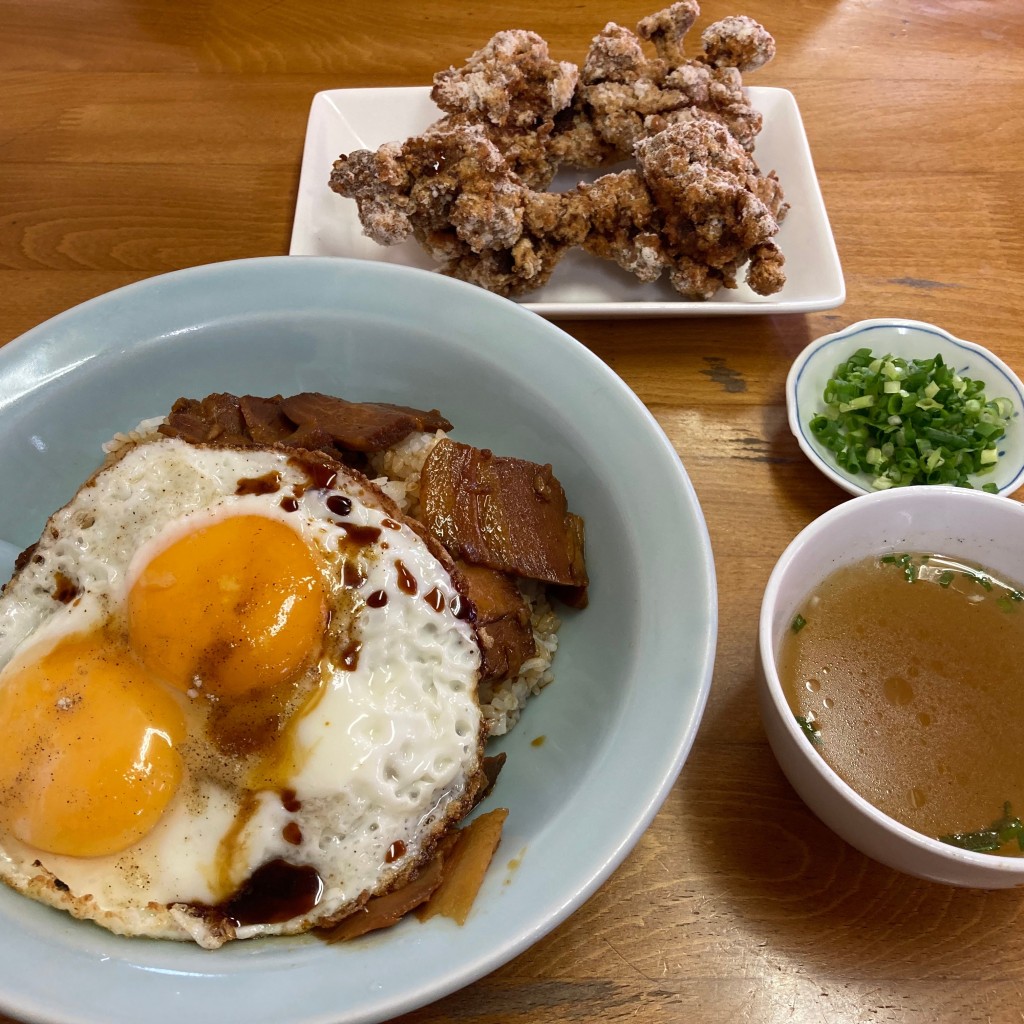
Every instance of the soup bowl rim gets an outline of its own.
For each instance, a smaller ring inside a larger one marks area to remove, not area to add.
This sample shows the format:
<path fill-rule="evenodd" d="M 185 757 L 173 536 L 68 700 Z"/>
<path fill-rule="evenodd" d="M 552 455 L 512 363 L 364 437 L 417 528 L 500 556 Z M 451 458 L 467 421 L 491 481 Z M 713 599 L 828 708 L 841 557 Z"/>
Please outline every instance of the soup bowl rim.
<path fill-rule="evenodd" d="M 865 550 L 837 562 L 817 558 L 812 550 L 815 544 L 836 531 L 849 531 L 850 523 L 902 513 L 913 517 L 915 512 L 940 509 L 963 535 L 963 547 L 970 549 L 972 538 L 977 538 L 985 512 L 1009 522 L 1016 518 L 1024 532 L 1024 505 L 1006 497 L 968 489 L 938 486 L 930 488 L 903 488 L 854 497 L 819 516 L 798 533 L 776 562 L 763 593 L 758 630 L 758 697 L 761 716 L 769 742 L 780 765 L 795 790 L 826 825 L 857 849 L 893 868 L 918 877 L 960 886 L 996 889 L 1024 884 L 1024 857 L 968 851 L 917 832 L 881 811 L 839 776 L 807 739 L 784 694 L 777 667 L 778 653 L 784 633 L 779 623 L 789 620 L 796 607 L 783 607 L 781 590 L 794 574 L 802 582 L 789 588 L 805 595 L 835 569 L 873 553 Z"/>

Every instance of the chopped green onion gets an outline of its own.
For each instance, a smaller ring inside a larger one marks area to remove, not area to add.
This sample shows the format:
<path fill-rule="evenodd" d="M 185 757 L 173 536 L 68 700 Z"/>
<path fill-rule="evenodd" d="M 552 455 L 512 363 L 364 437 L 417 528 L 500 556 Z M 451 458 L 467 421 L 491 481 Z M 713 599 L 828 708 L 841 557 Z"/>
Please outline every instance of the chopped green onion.
<path fill-rule="evenodd" d="M 875 491 L 912 484 L 949 484 L 971 488 L 970 476 L 992 471 L 999 458 L 998 441 L 1004 437 L 1011 418 L 1017 415 L 1009 398 L 986 399 L 983 381 L 958 376 L 938 354 L 932 359 L 905 359 L 889 354 L 877 356 L 864 347 L 839 364 L 823 391 L 825 409 L 809 420 L 810 433 L 833 455 L 837 464 L 850 473 L 869 472 Z M 986 483 L 982 490 L 997 491 L 995 483 Z"/>
<path fill-rule="evenodd" d="M 1016 840 L 1019 848 L 1024 851 L 1024 822 L 1012 813 L 1011 802 L 1004 802 L 1003 816 L 987 828 L 971 832 L 961 832 L 937 837 L 941 842 L 975 852 L 995 852 L 1005 844 Z"/>
<path fill-rule="evenodd" d="M 807 624 L 806 620 L 799 612 L 794 618 L 791 624 L 791 629 L 794 634 L 800 632 Z"/>
<path fill-rule="evenodd" d="M 817 724 L 808 718 L 803 716 L 795 716 L 797 722 L 804 734 L 812 743 L 819 744 L 821 741 L 819 728 Z"/>

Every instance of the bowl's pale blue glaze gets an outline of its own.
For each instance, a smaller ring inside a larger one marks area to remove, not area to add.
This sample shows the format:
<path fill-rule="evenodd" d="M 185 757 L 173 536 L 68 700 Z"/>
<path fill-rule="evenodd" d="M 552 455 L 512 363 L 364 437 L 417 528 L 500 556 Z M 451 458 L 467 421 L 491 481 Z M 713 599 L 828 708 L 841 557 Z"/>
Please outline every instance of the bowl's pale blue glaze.
<path fill-rule="evenodd" d="M 710 684 L 717 624 L 715 575 L 707 531 L 695 493 L 674 450 L 650 414 L 621 380 L 584 346 L 541 318 L 483 290 L 422 271 L 352 260 L 282 257 L 217 264 L 168 274 L 102 296 L 46 322 L 0 350 L 0 515 L 0 538 L 19 549 L 37 539 L 46 517 L 67 500 L 101 460 L 101 442 L 145 418 L 163 414 L 177 397 L 222 392 L 268 394 L 318 390 L 353 398 L 440 408 L 455 425 L 455 438 L 554 466 L 575 511 L 585 516 L 592 602 L 584 613 L 565 612 L 555 682 L 528 707 L 518 728 L 497 744 L 509 758 L 489 805 L 510 808 L 505 836 L 470 918 L 461 928 L 440 917 L 422 925 L 414 920 L 348 945 L 326 945 L 314 938 L 252 941 L 209 952 L 185 944 L 121 938 L 0 890 L 0 1009 L 24 1019 L 102 1024 L 243 1020 L 250 1024 L 377 1021 L 408 1011 L 477 979 L 523 951 L 577 908 L 624 859 L 669 791 L 693 742 Z"/>

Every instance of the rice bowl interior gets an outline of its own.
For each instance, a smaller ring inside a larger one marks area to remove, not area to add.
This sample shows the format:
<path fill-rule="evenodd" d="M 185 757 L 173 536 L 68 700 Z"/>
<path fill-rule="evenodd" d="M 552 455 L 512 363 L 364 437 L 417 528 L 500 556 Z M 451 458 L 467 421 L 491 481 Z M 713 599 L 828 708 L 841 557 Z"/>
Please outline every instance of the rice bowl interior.
<path fill-rule="evenodd" d="M 574 509 L 586 518 L 591 606 L 561 626 L 554 682 L 528 705 L 516 729 L 487 748 L 508 753 L 500 802 L 511 810 L 501 846 L 467 924 L 410 922 L 347 946 L 327 946 L 309 937 L 263 940 L 210 954 L 161 942 L 119 938 L 0 891 L 0 1007 L 15 1015 L 63 1021 L 134 1021 L 144 988 L 153 1021 L 247 1017 L 247 1021 L 382 1020 L 440 997 L 504 963 L 559 923 L 592 893 L 633 847 L 673 783 L 693 741 L 710 684 L 717 620 L 714 570 L 704 519 L 685 471 L 655 422 L 625 385 L 593 355 L 554 326 L 502 299 L 425 272 L 352 261 L 287 257 L 221 264 L 165 275 L 99 298 L 42 325 L 0 351 L 0 472 L 23 485 L 0 492 L 0 538 L 19 547 L 32 543 L 46 518 L 97 464 L 100 443 L 186 395 L 225 391 L 266 394 L 321 390 L 352 398 L 441 408 L 454 425 L 453 438 L 554 466 Z M 44 979 L 33 966 L 44 960 L 52 966 Z"/>

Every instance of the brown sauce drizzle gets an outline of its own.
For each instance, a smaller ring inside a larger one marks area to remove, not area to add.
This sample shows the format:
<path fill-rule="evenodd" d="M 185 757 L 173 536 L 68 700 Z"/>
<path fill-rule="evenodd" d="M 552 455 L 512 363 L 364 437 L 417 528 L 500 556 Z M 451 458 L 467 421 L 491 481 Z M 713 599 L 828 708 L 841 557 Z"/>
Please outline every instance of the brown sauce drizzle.
<path fill-rule="evenodd" d="M 401 840 L 397 840 L 391 844 L 386 853 L 385 858 L 386 863 L 392 863 L 406 854 L 406 844 Z"/>
<path fill-rule="evenodd" d="M 351 513 L 352 507 L 352 501 L 348 497 L 338 494 L 333 494 L 327 498 L 326 503 L 327 508 L 334 514 L 340 517 L 346 517 Z"/>
<path fill-rule="evenodd" d="M 282 831 L 282 836 L 285 841 L 292 845 L 299 846 L 302 841 L 302 833 L 300 827 L 296 822 L 293 821 L 286 824 Z"/>
<path fill-rule="evenodd" d="M 81 592 L 81 587 L 62 572 L 58 570 L 54 576 L 55 587 L 52 595 L 55 600 L 63 604 L 70 604 Z"/>
<path fill-rule="evenodd" d="M 252 478 L 240 478 L 237 483 L 235 495 L 258 495 L 274 493 L 280 489 L 281 475 L 276 471 L 269 471 L 261 476 Z"/>
<path fill-rule="evenodd" d="M 372 526 L 360 526 L 355 524 L 341 523 L 339 525 L 353 542 L 361 546 L 367 546 L 374 543 L 379 539 L 381 532 L 380 528 Z"/>
<path fill-rule="evenodd" d="M 357 641 L 352 641 L 341 651 L 340 658 L 340 664 L 345 670 L 354 671 L 358 668 L 359 655 L 361 650 L 361 643 Z"/>
<path fill-rule="evenodd" d="M 302 803 L 298 798 L 295 790 L 290 788 L 284 788 L 280 794 L 281 801 L 283 808 L 291 813 L 296 812 L 301 809 Z"/>
<path fill-rule="evenodd" d="M 376 608 L 384 607 L 388 602 L 388 596 L 385 590 L 376 590 L 366 598 L 366 602 L 369 607 Z"/>
<path fill-rule="evenodd" d="M 314 868 L 307 865 L 294 865 L 278 857 L 259 867 L 235 893 L 215 908 L 237 925 L 282 923 L 309 912 L 320 902 L 324 888 L 322 880 Z"/>
<path fill-rule="evenodd" d="M 381 522 L 381 525 L 387 529 L 397 531 L 401 530 L 401 524 L 388 517 L 384 517 Z"/>
<path fill-rule="evenodd" d="M 299 506 L 299 502 L 297 498 L 293 496 L 284 496 L 280 502 L 280 507 L 287 512 L 294 512 L 298 510 Z"/>
<path fill-rule="evenodd" d="M 292 457 L 287 461 L 305 473 L 309 480 L 309 487 L 323 489 L 331 487 L 336 480 L 337 472 L 331 465 L 298 457 Z"/>
<path fill-rule="evenodd" d="M 416 594 L 418 589 L 418 583 L 415 577 L 404 564 L 401 559 L 396 559 L 395 564 L 398 575 L 398 586 L 401 591 L 406 594 L 412 596 Z"/>
<path fill-rule="evenodd" d="M 343 585 L 352 589 L 357 589 L 361 587 L 366 583 L 367 577 L 366 569 L 361 563 L 346 559 L 343 565 L 342 574 Z"/>
<path fill-rule="evenodd" d="M 460 595 L 456 594 L 451 598 L 450 605 L 451 610 L 456 619 L 473 621 L 475 618 L 474 610 L 471 604 Z"/>
<path fill-rule="evenodd" d="M 444 610 L 446 602 L 445 597 L 438 587 L 435 587 L 425 595 L 425 599 L 428 604 L 435 612 L 440 613 Z"/>

